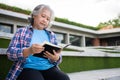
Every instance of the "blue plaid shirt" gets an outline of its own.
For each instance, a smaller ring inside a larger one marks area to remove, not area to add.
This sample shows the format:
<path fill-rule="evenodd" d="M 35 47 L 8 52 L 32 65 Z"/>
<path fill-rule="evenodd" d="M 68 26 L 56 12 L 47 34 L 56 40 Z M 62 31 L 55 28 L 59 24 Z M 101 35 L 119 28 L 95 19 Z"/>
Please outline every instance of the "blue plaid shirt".
<path fill-rule="evenodd" d="M 33 30 L 32 26 L 28 26 L 28 27 L 18 29 L 11 41 L 8 48 L 7 53 L 8 59 L 12 60 L 13 62 L 14 60 L 14 63 L 9 72 L 5 80 L 16 80 L 18 76 L 23 69 L 24 64 L 25 64 L 26 59 L 27 58 L 23 57 L 23 52 L 22 54 L 23 49 L 29 47 L 30 45 L 31 40 L 33 32 Z M 46 30 L 46 31 L 50 37 L 50 42 L 57 45 L 57 43 L 55 35 L 53 32 Z M 62 60 L 62 56 L 60 56 L 60 59 L 56 62 L 52 62 L 52 61 L 48 59 L 52 65 L 53 64 L 56 65 L 60 64 Z"/>

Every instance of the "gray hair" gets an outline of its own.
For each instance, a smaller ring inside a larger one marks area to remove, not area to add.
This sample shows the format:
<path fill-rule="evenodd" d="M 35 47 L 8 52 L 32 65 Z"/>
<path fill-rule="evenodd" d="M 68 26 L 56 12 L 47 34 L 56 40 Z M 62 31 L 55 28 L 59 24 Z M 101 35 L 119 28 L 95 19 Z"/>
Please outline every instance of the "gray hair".
<path fill-rule="evenodd" d="M 51 12 L 50 20 L 49 23 L 48 27 L 52 26 L 51 25 L 51 23 L 54 19 L 54 13 L 52 9 L 47 5 L 43 4 L 39 4 L 41 5 L 36 6 L 33 10 L 30 15 L 31 15 L 31 20 L 29 17 L 29 20 L 32 26 L 33 24 L 33 19 L 34 21 L 33 17 L 34 15 L 38 15 L 42 10 L 46 8 L 47 9 Z"/>

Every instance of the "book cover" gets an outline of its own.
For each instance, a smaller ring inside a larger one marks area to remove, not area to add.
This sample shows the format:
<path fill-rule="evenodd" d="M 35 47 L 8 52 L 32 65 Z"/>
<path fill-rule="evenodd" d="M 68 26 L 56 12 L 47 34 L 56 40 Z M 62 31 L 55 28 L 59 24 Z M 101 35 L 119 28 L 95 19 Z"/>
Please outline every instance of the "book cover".
<path fill-rule="evenodd" d="M 35 54 L 32 56 L 41 57 L 45 57 L 43 56 L 45 51 L 47 51 L 51 53 L 51 54 L 55 54 L 53 52 L 54 49 L 56 52 L 58 51 L 62 49 L 63 49 L 63 47 L 56 45 L 53 44 L 49 42 L 45 42 L 41 45 L 43 45 L 43 47 L 45 47 L 44 51 L 40 52 L 42 53 Z"/>

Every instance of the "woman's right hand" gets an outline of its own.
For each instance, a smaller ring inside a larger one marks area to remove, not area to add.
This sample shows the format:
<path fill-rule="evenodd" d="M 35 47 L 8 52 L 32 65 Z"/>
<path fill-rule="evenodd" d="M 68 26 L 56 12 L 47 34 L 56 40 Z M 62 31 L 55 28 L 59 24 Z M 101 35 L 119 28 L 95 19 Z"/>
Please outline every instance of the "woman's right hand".
<path fill-rule="evenodd" d="M 31 54 L 34 54 L 42 52 L 44 49 L 44 47 L 42 45 L 38 44 L 32 44 L 32 45 L 29 49 Z"/>
<path fill-rule="evenodd" d="M 36 54 L 41 52 L 45 49 L 44 48 L 42 45 L 38 44 L 32 44 L 32 46 L 24 49 L 23 52 L 23 56 L 26 57 L 27 57 L 31 54 Z"/>

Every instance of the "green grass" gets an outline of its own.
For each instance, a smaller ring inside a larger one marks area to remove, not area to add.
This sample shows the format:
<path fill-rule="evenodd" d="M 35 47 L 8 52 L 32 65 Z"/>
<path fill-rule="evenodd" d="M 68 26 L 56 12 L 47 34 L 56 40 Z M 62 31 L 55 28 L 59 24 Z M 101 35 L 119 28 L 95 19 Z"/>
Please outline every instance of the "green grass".
<path fill-rule="evenodd" d="M 63 56 L 63 62 L 58 66 L 62 69 L 61 70 L 67 73 L 77 72 L 91 70 L 103 69 L 110 68 L 120 68 L 120 63 L 119 65 L 120 57 L 83 57 L 67 56 Z M 0 78 L 1 78 L 0 80 L 5 80 L 5 78 L 13 62 L 12 62 L 9 60 L 8 60 L 6 55 L 0 55 Z"/>
<path fill-rule="evenodd" d="M 120 53 L 120 52 L 116 50 L 113 48 L 96 48 L 94 49 L 99 49 L 103 52 L 110 53 Z"/>
<path fill-rule="evenodd" d="M 64 71 L 68 73 L 75 72 L 77 72 L 89 70 L 99 69 L 112 68 L 116 68 L 120 67 L 119 60 L 120 62 L 120 57 L 75 57 L 71 56 L 67 57 L 69 56 L 64 57 L 66 56 L 63 57 L 63 62 L 60 64 L 60 68 Z"/>
<path fill-rule="evenodd" d="M 0 80 L 5 80 L 5 78 L 12 64 L 12 62 L 8 60 L 6 55 L 0 55 Z"/>
<path fill-rule="evenodd" d="M 11 40 L 7 39 L 0 38 L 0 48 L 8 48 L 8 46 L 10 42 L 10 41 Z"/>
<path fill-rule="evenodd" d="M 113 53 L 120 53 L 120 52 L 114 51 L 104 51 L 102 52 Z"/>
<path fill-rule="evenodd" d="M 76 52 L 80 51 L 80 50 L 70 49 L 66 48 L 62 50 L 65 51 L 76 51 Z M 81 51 L 82 51 L 83 50 L 81 50 Z"/>

